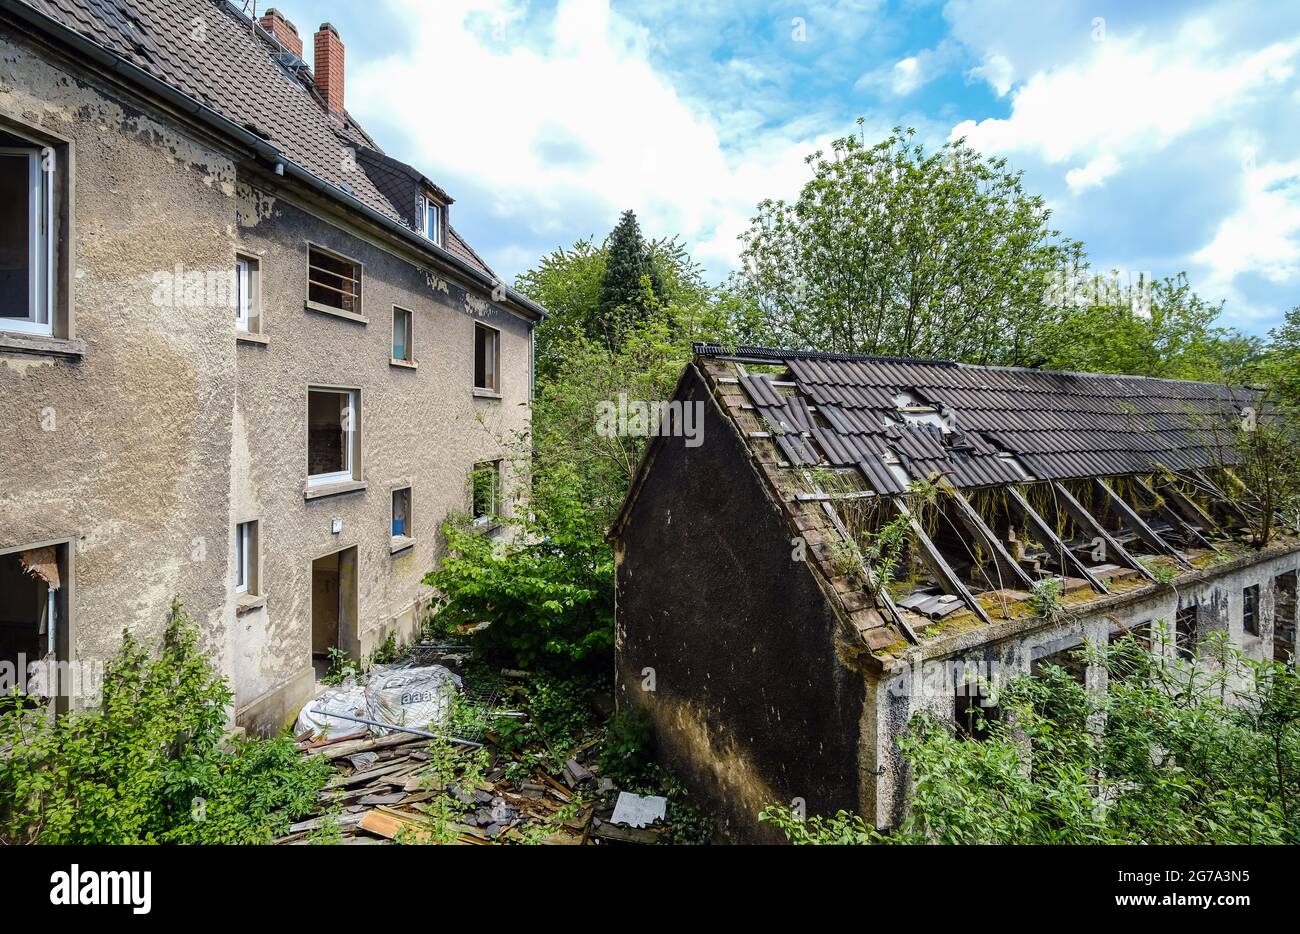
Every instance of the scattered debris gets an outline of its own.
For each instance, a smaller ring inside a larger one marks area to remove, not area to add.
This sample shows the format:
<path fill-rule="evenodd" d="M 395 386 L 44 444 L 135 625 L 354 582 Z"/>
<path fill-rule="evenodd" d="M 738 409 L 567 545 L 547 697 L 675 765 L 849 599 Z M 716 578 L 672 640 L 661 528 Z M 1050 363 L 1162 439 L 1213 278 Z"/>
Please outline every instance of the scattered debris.
<path fill-rule="evenodd" d="M 666 818 L 667 798 L 660 796 L 644 796 L 627 792 L 619 792 L 611 822 L 633 828 L 643 828 Z"/>

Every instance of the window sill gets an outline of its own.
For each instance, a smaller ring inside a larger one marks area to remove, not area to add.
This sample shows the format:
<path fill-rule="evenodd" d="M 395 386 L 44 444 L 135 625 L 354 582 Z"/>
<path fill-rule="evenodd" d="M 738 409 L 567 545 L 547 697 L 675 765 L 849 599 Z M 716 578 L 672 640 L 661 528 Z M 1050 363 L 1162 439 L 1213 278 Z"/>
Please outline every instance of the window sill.
<path fill-rule="evenodd" d="M 355 322 L 362 324 L 368 324 L 368 318 L 358 313 L 350 312 L 330 306 L 307 300 L 304 304 L 305 309 Z"/>
<path fill-rule="evenodd" d="M 236 339 L 237 343 L 265 346 L 269 344 L 269 337 L 259 333 L 249 332 L 236 332 Z"/>
<path fill-rule="evenodd" d="M 418 368 L 418 363 L 414 361 L 394 358 L 390 358 L 390 365 L 396 367 L 406 368 L 414 370 Z"/>
<path fill-rule="evenodd" d="M 236 615 L 241 616 L 266 606 L 266 599 L 265 595 L 252 595 L 246 594 L 237 594 L 236 611 Z"/>
<path fill-rule="evenodd" d="M 503 528 L 503 524 L 499 518 L 494 517 L 481 522 L 477 520 L 473 520 L 471 524 L 472 530 L 478 534 L 485 535 L 491 535 Z"/>
<path fill-rule="evenodd" d="M 28 334 L 17 332 L 0 332 L 0 351 L 6 351 L 76 358 L 84 356 L 86 352 L 85 342 L 78 339 L 68 339 L 44 335 Z"/>
<path fill-rule="evenodd" d="M 344 482 L 318 485 L 305 485 L 303 496 L 306 501 L 365 490 L 368 485 L 363 479 Z"/>
<path fill-rule="evenodd" d="M 413 538 L 406 536 L 397 535 L 390 538 L 390 554 L 395 555 L 414 547 L 417 541 Z"/>
<path fill-rule="evenodd" d="M 472 392 L 473 398 L 480 398 L 496 400 L 501 400 L 503 397 L 499 391 L 484 389 L 475 387 Z"/>

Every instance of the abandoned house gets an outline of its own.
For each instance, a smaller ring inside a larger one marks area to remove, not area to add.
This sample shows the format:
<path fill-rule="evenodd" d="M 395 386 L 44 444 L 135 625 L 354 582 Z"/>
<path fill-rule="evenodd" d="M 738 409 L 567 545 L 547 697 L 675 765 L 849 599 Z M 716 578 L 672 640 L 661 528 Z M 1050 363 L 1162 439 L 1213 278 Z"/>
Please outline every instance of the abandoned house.
<path fill-rule="evenodd" d="M 1106 671 L 1079 661 L 1078 648 L 1130 633 L 1153 652 L 1184 656 L 1217 629 L 1251 657 L 1294 660 L 1299 539 L 1283 535 L 1258 551 L 1243 541 L 1251 507 L 1224 487 L 1242 482 L 1232 469 L 1238 428 L 1257 397 L 1253 390 L 1187 382 L 696 344 L 673 400 L 697 407 L 702 436 L 693 447 L 667 430 L 652 440 L 615 525 L 617 700 L 648 711 L 662 757 L 693 792 L 712 802 L 728 834 L 738 840 L 780 839 L 756 814 L 768 803 L 802 805 L 808 815 L 851 811 L 886 829 L 905 813 L 908 776 L 895 742 L 920 709 L 975 733 L 974 703 L 996 717 L 995 695 L 980 688 L 1048 663 L 1061 664 L 1093 689 L 1104 690 Z"/>
<path fill-rule="evenodd" d="M 544 310 L 503 285 L 455 230 L 452 197 L 418 170 L 386 154 L 347 111 L 344 42 L 328 22 L 313 35 L 314 70 L 307 66 L 297 28 L 272 9 L 253 22 L 242 5 L 214 0 L 0 0 L 0 503 L 0 664 L 52 658 L 75 665 L 112 657 L 126 628 L 156 645 L 174 597 L 180 600 L 235 693 L 235 721 L 253 730 L 279 729 L 309 697 L 330 649 L 363 657 L 392 634 L 409 637 L 430 594 L 421 577 L 437 562 L 437 526 L 451 514 L 472 514 L 488 535 L 511 510 L 514 468 L 502 440 L 528 428 L 534 329 Z M 53 691 L 62 706 L 87 702 Z"/>

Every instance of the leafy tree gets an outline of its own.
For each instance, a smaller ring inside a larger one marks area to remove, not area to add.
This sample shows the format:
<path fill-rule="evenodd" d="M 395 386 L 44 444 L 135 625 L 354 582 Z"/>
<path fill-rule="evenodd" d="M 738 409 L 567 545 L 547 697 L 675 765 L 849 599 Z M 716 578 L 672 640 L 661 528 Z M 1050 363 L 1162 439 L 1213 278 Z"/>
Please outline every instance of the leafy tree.
<path fill-rule="evenodd" d="M 1300 306 L 1296 306 L 1286 314 L 1282 325 L 1270 331 L 1270 342 L 1267 353 L 1259 365 L 1259 377 L 1274 388 L 1281 401 L 1292 406 L 1300 406 Z"/>
<path fill-rule="evenodd" d="M 1161 280 L 1106 289 L 1086 288 L 1079 291 L 1085 301 L 1071 301 L 1070 287 L 1058 281 L 1052 298 L 1065 308 L 1061 318 L 1051 327 L 1044 342 L 1048 366 L 1057 369 L 1237 383 L 1246 381 L 1263 348 L 1261 340 L 1213 325 L 1223 308 L 1201 298 L 1192 290 L 1184 273 Z M 1085 268 L 1081 278 L 1090 279 Z"/>
<path fill-rule="evenodd" d="M 764 200 L 744 237 L 743 268 L 733 285 L 753 306 L 760 334 L 773 343 L 829 351 L 952 359 L 985 364 L 1033 364 L 1043 360 L 1046 332 L 1059 315 L 1045 300 L 1054 271 L 1080 265 L 1081 244 L 1060 239 L 1042 199 L 1023 192 L 1020 174 L 1007 172 L 1005 160 L 984 158 L 957 140 L 928 154 L 910 130 L 897 129 L 887 140 L 870 146 L 858 135 L 835 140 L 829 158 L 819 151 L 808 157 L 814 175 L 794 202 Z"/>
<path fill-rule="evenodd" d="M 520 292 L 540 303 L 552 316 L 536 328 L 537 351 L 536 367 L 539 383 L 552 377 L 567 346 L 580 338 L 602 340 L 604 332 L 599 323 L 601 286 L 606 268 L 607 251 L 589 238 L 577 241 L 571 248 L 560 248 L 542 257 L 536 266 L 517 277 L 515 285 Z"/>
<path fill-rule="evenodd" d="M 1172 662 L 1153 655 L 1131 638 L 1089 652 L 1091 661 L 1108 669 L 1108 691 L 1093 694 L 1058 667 L 1015 679 L 999 696 L 1003 717 L 987 722 L 986 740 L 969 739 L 924 714 L 915 718 L 900 745 L 913 775 L 914 789 L 908 815 L 896 832 L 884 835 L 849 813 L 799 822 L 786 808 L 769 807 L 761 814 L 797 843 L 1105 844 L 1300 843 L 1300 676 L 1290 664 L 1246 659 L 1218 634 L 1203 653 L 1213 661 Z"/>
<path fill-rule="evenodd" d="M 127 632 L 117 657 L 106 667 L 100 707 L 51 718 L 16 695 L 0 718 L 0 842 L 68 844 L 205 843 L 266 843 L 285 832 L 292 818 L 311 809 L 330 769 L 323 759 L 301 759 L 288 737 L 229 739 L 223 730 L 232 693 L 202 652 L 197 631 L 174 605 L 160 654 L 155 658 Z"/>

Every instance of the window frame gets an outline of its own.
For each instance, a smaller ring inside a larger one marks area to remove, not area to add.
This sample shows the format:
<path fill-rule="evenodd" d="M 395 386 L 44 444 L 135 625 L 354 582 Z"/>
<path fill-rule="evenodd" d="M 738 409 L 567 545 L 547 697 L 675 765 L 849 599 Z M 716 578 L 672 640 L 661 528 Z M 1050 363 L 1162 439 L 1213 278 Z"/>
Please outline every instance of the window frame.
<path fill-rule="evenodd" d="M 254 518 L 236 523 L 234 536 L 235 556 L 235 592 L 237 596 L 249 598 L 260 596 L 260 522 Z"/>
<path fill-rule="evenodd" d="M 306 271 L 307 275 L 305 305 L 308 309 L 363 323 L 368 323 L 364 313 L 364 266 L 362 262 L 316 242 L 307 241 Z M 323 282 L 313 280 L 313 273 L 319 269 L 324 275 L 350 279 L 355 285 L 355 291 L 351 293 L 354 300 L 354 307 L 350 309 L 316 301 L 312 297 L 312 286 L 316 285 L 341 295 L 346 293 Z M 314 252 L 353 267 L 353 275 L 349 277 L 328 270 L 312 262 L 312 256 Z"/>
<path fill-rule="evenodd" d="M 332 486 L 352 482 L 358 479 L 360 455 L 359 446 L 360 412 L 360 390 L 355 388 L 312 385 L 307 387 L 307 478 L 306 485 L 308 489 Z M 345 430 L 347 438 L 344 446 L 345 462 L 345 469 L 322 474 L 311 474 L 310 429 L 310 406 L 312 393 L 324 393 L 346 396 L 350 406 L 344 410 L 352 413 Z"/>
<path fill-rule="evenodd" d="M 475 321 L 473 356 L 474 365 L 473 386 L 474 392 L 489 394 L 493 396 L 500 396 L 502 392 L 501 368 L 500 364 L 501 354 L 501 334 L 500 329 Z M 480 332 L 491 336 L 490 364 L 490 379 L 485 375 L 489 373 L 488 360 L 484 362 L 485 383 L 490 381 L 491 385 L 480 385 L 478 374 L 479 368 L 479 345 L 478 336 Z"/>
<path fill-rule="evenodd" d="M 53 337 L 57 310 L 55 301 L 56 255 L 57 233 L 56 229 L 57 155 L 53 146 L 34 144 L 30 146 L 0 146 L 0 155 L 27 157 L 29 206 L 28 231 L 28 313 L 25 319 L 0 317 L 0 331 L 30 335 Z"/>
<path fill-rule="evenodd" d="M 477 527 L 490 526 L 499 522 L 502 504 L 501 489 L 502 484 L 501 471 L 501 460 L 494 460 L 475 462 L 472 466 L 470 476 L 470 511 L 472 524 Z M 492 479 L 490 511 L 481 514 L 477 512 L 478 500 L 476 485 L 478 474 L 490 472 Z"/>
<path fill-rule="evenodd" d="M 1260 633 L 1259 623 L 1261 587 L 1256 584 L 1243 587 L 1242 594 L 1243 605 L 1242 610 L 1242 618 L 1243 634 L 1258 637 Z"/>
<path fill-rule="evenodd" d="M 399 363 L 411 364 L 415 362 L 413 352 L 414 322 L 414 313 L 408 309 L 394 305 L 393 312 L 392 345 L 390 349 L 390 360 Z M 396 348 L 399 318 L 404 317 L 405 323 L 405 334 L 404 338 L 405 356 L 397 357 Z"/>
<path fill-rule="evenodd" d="M 428 195 L 421 195 L 419 199 L 420 231 L 423 236 L 440 247 L 445 247 L 445 205 Z M 434 219 L 434 223 L 431 229 L 430 220 L 431 213 Z"/>
<path fill-rule="evenodd" d="M 408 485 L 393 488 L 390 493 L 390 534 L 392 539 L 413 539 L 412 530 L 412 486 Z M 396 531 L 395 527 L 397 520 L 397 505 L 399 498 L 404 494 L 404 512 L 402 532 Z"/>
<path fill-rule="evenodd" d="M 235 319 L 236 329 L 243 333 L 254 333 L 250 321 L 255 317 L 251 313 L 252 309 L 251 284 L 252 277 L 251 262 L 248 258 L 237 254 L 235 262 Z"/>

